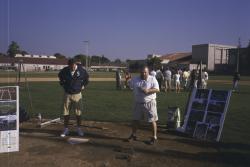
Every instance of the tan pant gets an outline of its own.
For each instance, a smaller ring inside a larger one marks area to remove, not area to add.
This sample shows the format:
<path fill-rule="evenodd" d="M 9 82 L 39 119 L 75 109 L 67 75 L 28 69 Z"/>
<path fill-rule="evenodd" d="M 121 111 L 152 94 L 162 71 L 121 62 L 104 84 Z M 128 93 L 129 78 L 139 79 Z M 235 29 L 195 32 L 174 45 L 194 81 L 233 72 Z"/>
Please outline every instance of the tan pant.
<path fill-rule="evenodd" d="M 64 112 L 64 116 L 69 115 L 70 111 L 72 111 L 73 110 L 77 116 L 80 116 L 81 114 L 81 109 L 83 104 L 82 103 L 82 95 L 81 93 L 75 94 L 69 94 L 65 93 L 64 96 L 63 104 Z"/>
<path fill-rule="evenodd" d="M 171 80 L 165 80 L 165 91 L 170 90 L 171 90 Z"/>

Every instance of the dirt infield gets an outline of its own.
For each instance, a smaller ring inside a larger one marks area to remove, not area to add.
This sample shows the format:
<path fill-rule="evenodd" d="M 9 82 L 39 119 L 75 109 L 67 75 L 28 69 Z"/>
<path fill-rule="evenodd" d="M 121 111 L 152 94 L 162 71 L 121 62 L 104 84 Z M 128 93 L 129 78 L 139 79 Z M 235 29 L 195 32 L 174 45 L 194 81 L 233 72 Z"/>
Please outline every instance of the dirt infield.
<path fill-rule="evenodd" d="M 190 166 L 194 167 L 211 166 L 248 166 L 250 162 L 248 153 L 244 154 L 237 153 L 238 149 L 249 150 L 249 145 L 244 146 L 230 143 L 217 144 L 195 140 L 167 130 L 162 126 L 159 127 L 158 141 L 154 146 L 146 144 L 151 134 L 147 126 L 142 126 L 138 133 L 138 141 L 126 142 L 125 140 L 130 133 L 130 128 L 128 124 L 112 123 L 102 122 L 84 121 L 82 127 L 85 132 L 85 138 L 89 139 L 88 143 L 71 144 L 64 138 L 58 137 L 63 128 L 62 124 L 51 125 L 42 129 L 37 127 L 34 122 L 23 123 L 20 127 L 20 152 L 0 154 L 1 167 L 61 167 L 128 167 L 126 166 L 151 167 L 167 166 L 169 167 Z M 77 137 L 73 130 L 71 136 Z"/>

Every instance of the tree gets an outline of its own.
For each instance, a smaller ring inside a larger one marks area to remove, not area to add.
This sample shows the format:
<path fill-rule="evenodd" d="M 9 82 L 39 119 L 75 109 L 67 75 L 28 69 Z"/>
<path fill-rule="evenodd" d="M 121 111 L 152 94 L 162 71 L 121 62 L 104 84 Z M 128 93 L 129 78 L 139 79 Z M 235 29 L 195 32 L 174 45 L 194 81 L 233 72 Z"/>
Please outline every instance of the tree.
<path fill-rule="evenodd" d="M 154 57 L 150 59 L 147 59 L 147 65 L 152 68 L 155 69 L 160 69 L 162 65 L 161 66 L 161 62 L 162 60 L 158 57 Z"/>
<path fill-rule="evenodd" d="M 18 42 L 12 41 L 11 44 L 10 44 L 7 52 L 8 56 L 13 57 L 15 57 L 16 54 L 21 54 L 22 52 L 18 44 L 16 43 Z"/>
<path fill-rule="evenodd" d="M 122 64 L 122 61 L 119 59 L 115 59 L 114 62 L 117 66 L 118 65 Z"/>
<path fill-rule="evenodd" d="M 54 56 L 58 59 L 66 59 L 66 56 L 62 55 L 64 54 L 59 53 L 55 53 Z"/>
<path fill-rule="evenodd" d="M 5 57 L 7 55 L 5 54 L 0 52 L 0 57 Z"/>
<path fill-rule="evenodd" d="M 94 65 L 100 65 L 101 61 L 101 57 L 99 56 L 93 55 L 95 56 L 91 56 L 91 64 Z"/>
<path fill-rule="evenodd" d="M 101 61 L 101 64 L 107 64 L 111 62 L 110 60 L 103 55 L 101 57 L 100 63 Z"/>
<path fill-rule="evenodd" d="M 129 61 L 127 66 L 128 66 L 130 72 L 139 72 L 140 68 L 144 66 L 146 63 L 144 60 L 131 60 Z"/>
<path fill-rule="evenodd" d="M 85 66 L 86 62 L 86 55 L 81 54 L 77 54 L 79 55 L 74 56 L 75 59 L 80 60 L 82 65 Z"/>

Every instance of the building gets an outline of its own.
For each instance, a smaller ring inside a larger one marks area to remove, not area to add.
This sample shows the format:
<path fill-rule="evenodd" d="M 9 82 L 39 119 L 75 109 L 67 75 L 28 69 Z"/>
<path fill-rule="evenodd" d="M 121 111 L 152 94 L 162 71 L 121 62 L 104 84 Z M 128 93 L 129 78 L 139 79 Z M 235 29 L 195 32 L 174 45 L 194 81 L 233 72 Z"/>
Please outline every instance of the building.
<path fill-rule="evenodd" d="M 67 66 L 68 59 L 56 59 L 56 57 L 52 56 L 40 55 L 42 56 L 36 55 L 22 55 L 18 54 L 14 57 L 0 57 L 0 68 L 3 69 L 8 69 L 17 70 L 20 64 L 23 64 L 23 68 L 20 70 L 25 71 L 42 71 L 59 70 Z"/>
<path fill-rule="evenodd" d="M 192 48 L 192 62 L 195 63 L 199 63 L 201 60 L 204 65 L 205 63 L 208 71 L 223 72 L 230 70 L 231 66 L 229 58 L 229 50 L 237 48 L 237 46 L 222 45 L 216 44 L 202 44 L 198 45 L 193 45 Z"/>
<path fill-rule="evenodd" d="M 90 66 L 90 70 L 93 71 L 114 71 L 121 70 L 125 70 L 128 68 L 124 66 L 107 65 L 100 65 L 98 66 Z"/>
<path fill-rule="evenodd" d="M 163 61 L 160 63 L 164 66 L 172 67 L 173 68 L 182 69 L 186 68 L 190 69 L 190 65 L 192 60 L 192 53 L 190 52 L 176 52 L 178 53 L 173 53 L 164 55 L 161 57 L 159 58 Z"/>
<path fill-rule="evenodd" d="M 250 61 L 250 45 L 249 47 L 243 48 L 230 49 L 229 52 L 229 64 L 230 64 L 232 68 L 231 67 L 231 72 L 233 72 L 237 70 L 241 73 L 239 74 L 245 74 L 249 75 L 250 73 L 250 65 L 249 67 Z"/>

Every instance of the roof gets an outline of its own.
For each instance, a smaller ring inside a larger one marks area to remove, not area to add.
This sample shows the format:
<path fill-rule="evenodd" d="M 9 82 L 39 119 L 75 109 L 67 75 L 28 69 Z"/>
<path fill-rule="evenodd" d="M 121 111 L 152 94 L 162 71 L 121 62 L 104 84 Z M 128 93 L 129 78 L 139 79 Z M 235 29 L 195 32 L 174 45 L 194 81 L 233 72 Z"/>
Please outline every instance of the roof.
<path fill-rule="evenodd" d="M 0 57 L 0 63 L 17 63 L 21 61 L 24 64 L 40 64 L 57 65 L 67 65 L 68 60 L 66 59 L 51 59 L 47 58 L 49 59 L 41 58 L 35 58 L 19 57 L 14 57 L 16 58 L 10 57 Z"/>
<path fill-rule="evenodd" d="M 192 57 L 192 52 L 180 52 L 178 53 L 173 53 L 164 55 L 161 57 L 159 58 L 162 60 L 169 60 L 170 62 L 175 61 L 182 59 L 186 59 L 184 58 L 191 59 Z"/>

